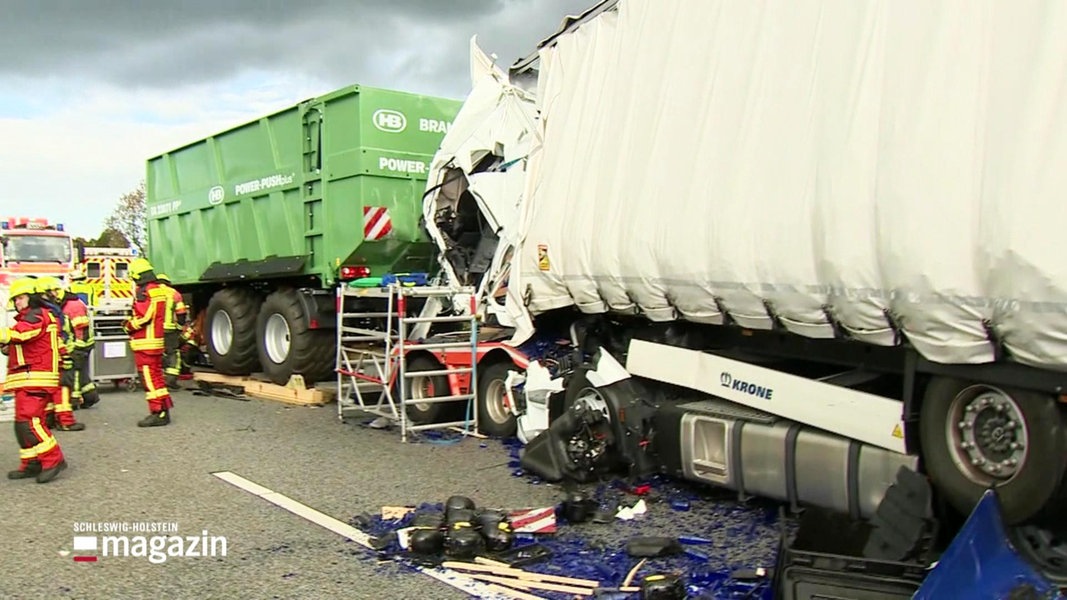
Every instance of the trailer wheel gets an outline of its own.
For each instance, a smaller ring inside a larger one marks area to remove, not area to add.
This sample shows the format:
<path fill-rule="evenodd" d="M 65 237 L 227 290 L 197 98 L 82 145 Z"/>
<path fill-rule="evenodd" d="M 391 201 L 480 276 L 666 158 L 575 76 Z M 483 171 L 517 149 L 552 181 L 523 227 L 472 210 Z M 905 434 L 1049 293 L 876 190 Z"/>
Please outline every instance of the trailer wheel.
<path fill-rule="evenodd" d="M 940 491 L 954 508 L 965 515 L 969 514 L 987 488 L 996 487 L 1002 504 L 1005 518 L 1012 525 L 1038 516 L 1051 500 L 1060 496 L 1067 451 L 1067 440 L 1060 411 L 1054 398 L 1037 393 L 942 377 L 932 379 L 926 390 L 920 416 L 920 436 L 926 470 Z"/>
<path fill-rule="evenodd" d="M 429 424 L 443 421 L 454 413 L 458 412 L 456 405 L 466 406 L 466 402 L 438 402 L 409 404 L 406 409 L 408 419 L 416 424 Z M 427 375 L 408 378 L 407 386 L 408 396 L 413 400 L 450 395 L 448 391 L 450 387 L 447 377 L 442 375 Z M 406 372 L 411 375 L 423 371 L 438 371 L 444 368 L 437 360 L 425 355 L 417 355 L 409 359 L 406 366 Z M 399 381 L 394 386 L 395 401 L 400 402 Z"/>
<path fill-rule="evenodd" d="M 336 331 L 310 329 L 297 289 L 277 290 L 267 296 L 259 311 L 255 328 L 259 360 L 266 375 L 274 384 L 285 385 L 293 374 L 301 374 L 309 384 L 323 379 L 335 371 L 336 359 Z"/>
<path fill-rule="evenodd" d="M 219 290 L 210 299 L 205 317 L 205 330 L 208 353 L 213 366 L 221 373 L 231 375 L 246 375 L 256 371 L 258 364 L 255 330 L 256 316 L 262 300 L 255 292 L 248 288 L 240 287 L 232 287 Z"/>
<path fill-rule="evenodd" d="M 500 437 L 508 437 L 514 435 L 517 429 L 517 422 L 515 416 L 509 408 L 506 391 L 506 380 L 510 369 L 514 368 L 511 362 L 494 362 L 480 369 L 477 374 L 478 385 L 477 398 L 479 428 L 483 434 Z"/>

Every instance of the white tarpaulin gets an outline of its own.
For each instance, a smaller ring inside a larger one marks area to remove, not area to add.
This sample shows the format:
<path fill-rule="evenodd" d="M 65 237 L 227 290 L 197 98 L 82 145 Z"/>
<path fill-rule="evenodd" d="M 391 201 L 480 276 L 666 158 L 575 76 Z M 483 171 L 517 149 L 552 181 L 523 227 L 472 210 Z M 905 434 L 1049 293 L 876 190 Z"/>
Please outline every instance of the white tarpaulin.
<path fill-rule="evenodd" d="M 867 1 L 730 2 L 711 0 L 620 1 L 617 11 L 606 12 L 542 51 L 538 96 L 544 125 L 543 147 L 530 158 L 520 286 L 531 286 L 531 312 L 574 304 L 587 313 L 638 308 L 651 319 L 721 320 L 720 308 L 748 327 L 770 327 L 767 305 L 795 332 L 810 336 L 831 336 L 824 306 L 852 333 L 877 344 L 893 343 L 886 309 L 925 357 L 942 362 L 986 362 L 994 358 L 983 321 L 988 321 L 1017 361 L 1039 365 L 1067 365 L 1067 267 L 1059 243 L 1067 212 L 1067 8 L 1063 2 Z"/>
<path fill-rule="evenodd" d="M 1058 244 L 1067 213 L 1067 6 L 1059 1 L 859 1 L 730 2 L 715 0 L 620 1 L 615 9 L 601 14 L 542 50 L 536 102 L 541 118 L 528 145 L 522 196 L 480 203 L 516 206 L 517 231 L 505 232 L 520 247 L 509 276 L 511 314 L 536 313 L 573 305 L 588 313 L 635 310 L 654 320 L 682 319 L 719 324 L 725 312 L 745 327 L 770 328 L 770 310 L 793 332 L 814 338 L 834 335 L 828 314 L 855 337 L 878 345 L 895 343 L 889 315 L 925 357 L 935 361 L 977 363 L 994 359 L 986 324 L 1002 339 L 1011 359 L 1039 366 L 1067 367 L 1067 267 Z M 500 124 L 480 128 L 501 139 L 521 136 Z"/>

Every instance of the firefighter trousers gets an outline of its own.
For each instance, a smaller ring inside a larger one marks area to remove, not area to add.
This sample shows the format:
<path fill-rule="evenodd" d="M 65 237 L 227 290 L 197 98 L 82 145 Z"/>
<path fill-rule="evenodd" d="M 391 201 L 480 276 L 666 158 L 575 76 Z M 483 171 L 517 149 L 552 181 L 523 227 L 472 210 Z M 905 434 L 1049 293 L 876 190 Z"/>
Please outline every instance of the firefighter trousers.
<path fill-rule="evenodd" d="M 71 402 L 72 389 L 76 382 L 76 372 L 72 369 L 68 369 L 62 373 L 59 386 L 55 390 L 52 397 L 54 408 L 54 418 L 56 426 L 69 426 L 75 424 L 76 421 L 73 414 L 73 406 Z"/>
<path fill-rule="evenodd" d="M 73 356 L 74 370 L 74 380 L 71 389 L 72 403 L 76 406 L 91 407 L 100 401 L 95 382 L 91 379 L 89 364 L 91 349 L 76 351 Z"/>
<path fill-rule="evenodd" d="M 169 409 L 173 406 L 173 402 L 169 394 L 164 377 L 163 368 L 163 351 L 156 350 L 154 351 L 134 351 L 135 365 L 142 381 L 146 394 L 146 399 L 151 413 L 158 413 Z"/>
<path fill-rule="evenodd" d="M 164 373 L 166 377 L 172 384 L 176 384 L 178 378 L 181 373 L 181 354 L 180 350 L 181 342 L 181 332 L 176 330 L 174 331 L 166 331 L 164 334 L 164 342 L 165 346 L 163 362 Z"/>
<path fill-rule="evenodd" d="M 15 434 L 20 446 L 20 465 L 19 470 L 24 471 L 36 462 L 44 470 L 54 468 L 65 459 L 58 442 L 45 422 L 46 407 L 54 395 L 54 390 L 41 388 L 15 389 Z"/>

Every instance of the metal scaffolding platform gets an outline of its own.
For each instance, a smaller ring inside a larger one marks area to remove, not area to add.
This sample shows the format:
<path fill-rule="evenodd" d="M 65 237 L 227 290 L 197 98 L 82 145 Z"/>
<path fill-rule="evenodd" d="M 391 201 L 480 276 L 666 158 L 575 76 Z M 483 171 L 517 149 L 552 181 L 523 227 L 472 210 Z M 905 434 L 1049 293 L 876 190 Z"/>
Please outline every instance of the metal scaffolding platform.
<path fill-rule="evenodd" d="M 442 301 L 464 294 L 473 297 L 474 289 L 428 286 L 406 286 L 394 284 L 379 288 L 339 287 L 337 293 L 337 354 L 336 358 L 338 418 L 344 420 L 348 414 L 360 412 L 383 417 L 400 426 L 402 441 L 407 441 L 408 433 L 432 429 L 461 428 L 465 431 L 476 431 L 478 426 L 475 402 L 478 322 L 475 311 L 471 310 L 469 315 L 440 316 Z M 408 406 L 463 401 L 467 404 L 464 419 L 433 423 L 412 424 L 407 411 Z M 426 351 L 437 357 L 441 367 L 433 370 L 409 371 L 407 358 L 415 351 Z M 469 367 L 451 367 L 440 357 L 453 352 L 469 353 Z M 427 339 L 435 325 L 462 324 L 465 330 Z M 433 379 L 447 376 L 449 390 L 434 390 Z M 426 301 L 418 315 L 414 317 L 411 305 L 416 298 Z"/>

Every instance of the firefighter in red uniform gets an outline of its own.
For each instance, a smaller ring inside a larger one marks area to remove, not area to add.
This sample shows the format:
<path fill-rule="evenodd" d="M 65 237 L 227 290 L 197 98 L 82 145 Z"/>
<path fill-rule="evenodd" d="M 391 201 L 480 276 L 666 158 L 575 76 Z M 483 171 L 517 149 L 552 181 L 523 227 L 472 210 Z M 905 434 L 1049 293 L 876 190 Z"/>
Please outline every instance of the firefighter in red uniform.
<path fill-rule="evenodd" d="M 151 263 L 142 258 L 138 258 L 130 263 L 128 272 L 136 287 L 132 317 L 123 324 L 123 328 L 130 336 L 130 347 L 134 354 L 135 363 L 146 392 L 146 398 L 151 414 L 139 421 L 138 426 L 143 427 L 164 426 L 170 423 L 170 414 L 173 403 L 167 389 L 163 374 L 164 334 L 164 324 L 168 296 L 165 288 L 157 282 Z"/>
<path fill-rule="evenodd" d="M 52 313 L 43 307 L 42 300 L 36 291 L 36 280 L 24 278 L 13 281 L 9 289 L 10 300 L 9 307 L 17 310 L 14 327 L 0 327 L 0 347 L 9 358 L 5 388 L 15 393 L 15 433 L 20 446 L 20 468 L 8 473 L 8 479 L 21 479 L 35 477 L 38 483 L 46 483 L 52 480 L 67 466 L 61 448 L 45 422 L 45 408 L 59 384 L 60 343 L 59 324 Z"/>
<path fill-rule="evenodd" d="M 67 320 L 67 346 L 72 365 L 73 381 L 71 388 L 71 403 L 76 411 L 79 408 L 90 408 L 101 400 L 89 372 L 89 359 L 95 344 L 87 305 L 78 294 L 73 293 L 74 285 L 72 277 L 71 290 L 66 290 L 61 286 L 54 289 L 54 298 Z"/>
<path fill-rule="evenodd" d="M 182 335 L 187 319 L 187 308 L 179 291 L 171 286 L 171 281 L 164 273 L 156 274 L 156 279 L 166 291 L 168 297 L 164 330 L 165 351 L 163 364 L 167 387 L 177 387 L 182 368 L 181 351 L 183 344 Z"/>
<path fill-rule="evenodd" d="M 76 373 L 72 355 L 74 347 L 74 332 L 72 324 L 72 316 L 58 299 L 63 295 L 62 282 L 53 277 L 42 277 L 37 280 L 37 290 L 47 306 L 59 320 L 61 337 L 61 365 L 59 385 L 53 399 L 55 429 L 66 431 L 80 431 L 85 429 L 85 424 L 77 422 L 73 414 L 72 391 L 76 386 Z"/>

